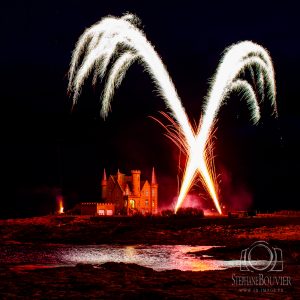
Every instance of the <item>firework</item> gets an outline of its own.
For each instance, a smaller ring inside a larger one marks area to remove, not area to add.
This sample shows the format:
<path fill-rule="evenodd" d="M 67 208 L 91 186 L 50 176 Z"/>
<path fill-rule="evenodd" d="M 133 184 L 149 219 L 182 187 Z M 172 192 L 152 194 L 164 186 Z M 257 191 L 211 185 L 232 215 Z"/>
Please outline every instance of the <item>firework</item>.
<path fill-rule="evenodd" d="M 162 61 L 152 45 L 146 38 L 143 32 L 138 28 L 139 20 L 134 15 L 128 14 L 120 18 L 112 17 L 106 17 L 86 30 L 80 38 L 73 53 L 69 74 L 69 92 L 73 93 L 73 104 L 76 104 L 82 86 L 86 78 L 93 72 L 93 85 L 99 79 L 107 78 L 104 89 L 102 103 L 101 115 L 105 118 L 110 110 L 110 104 L 115 90 L 121 83 L 130 65 L 135 61 L 141 63 L 152 79 L 165 103 L 171 117 L 176 121 L 177 135 L 172 130 L 171 139 L 182 146 L 188 158 L 178 199 L 175 210 L 179 209 L 198 171 L 202 181 L 212 198 L 219 213 L 222 212 L 218 201 L 213 173 L 213 161 L 211 155 L 211 148 L 207 146 L 210 139 L 218 110 L 226 98 L 232 90 L 238 90 L 244 94 L 251 110 L 253 119 L 256 123 L 260 117 L 258 99 L 264 99 L 265 95 L 269 96 L 276 111 L 274 73 L 271 60 L 265 49 L 260 46 L 248 41 L 240 43 L 229 48 L 220 64 L 208 96 L 208 100 L 205 106 L 202 120 L 196 130 L 192 127 L 173 83 Z M 256 84 L 256 89 L 240 75 L 247 69 L 249 69 L 253 80 Z"/>
<path fill-rule="evenodd" d="M 120 18 L 112 17 L 106 17 L 86 30 L 79 39 L 72 56 L 69 73 L 69 84 L 68 88 L 69 92 L 73 94 L 73 106 L 77 101 L 82 87 L 86 78 L 93 72 L 93 83 L 97 83 L 97 78 L 103 79 L 104 77 L 108 77 L 105 83 L 104 91 L 102 95 L 102 103 L 101 114 L 104 119 L 110 110 L 110 104 L 115 90 L 121 83 L 130 65 L 135 61 L 139 62 L 145 69 L 153 80 L 171 115 L 176 121 L 187 146 L 186 152 L 189 153 L 190 149 L 195 142 L 195 132 L 188 119 L 187 115 L 167 70 L 159 56 L 138 26 L 139 22 L 138 18 L 130 14 L 128 14 Z M 111 66 L 110 72 L 107 68 Z"/>
<path fill-rule="evenodd" d="M 69 92 L 73 93 L 73 103 L 75 104 L 80 94 L 81 88 L 86 78 L 94 71 L 94 84 L 97 77 L 104 78 L 107 73 L 109 64 L 113 65 L 105 85 L 102 102 L 101 115 L 105 118 L 109 112 L 111 99 L 114 93 L 114 89 L 118 87 L 124 77 L 127 70 L 135 59 L 142 64 L 153 80 L 158 89 L 159 93 L 164 100 L 167 107 L 185 135 L 191 145 L 195 135 L 174 85 L 166 69 L 159 56 L 143 33 L 137 26 L 139 22 L 138 18 L 133 15 L 128 14 L 120 18 L 110 17 L 104 18 L 98 23 L 87 29 L 80 38 L 73 53 L 69 74 Z M 82 55 L 84 55 L 83 61 L 80 61 Z"/>
<path fill-rule="evenodd" d="M 275 79 L 272 61 L 267 51 L 261 46 L 249 41 L 243 41 L 228 48 L 221 61 L 211 85 L 206 104 L 204 107 L 202 120 L 199 125 L 194 147 L 189 154 L 177 203 L 175 209 L 176 212 L 181 205 L 192 183 L 197 171 L 200 171 L 204 183 L 212 198 L 219 213 L 221 213 L 221 209 L 219 203 L 215 190 L 216 185 L 212 177 L 213 172 L 208 168 L 209 164 L 207 153 L 205 149 L 216 120 L 217 113 L 221 106 L 232 91 L 236 90 L 243 94 L 248 104 L 253 122 L 257 123 L 260 118 L 259 99 L 264 100 L 266 95 L 270 100 L 277 117 Z M 249 82 L 242 78 L 247 69 L 250 70 L 251 77 L 253 85 Z"/>

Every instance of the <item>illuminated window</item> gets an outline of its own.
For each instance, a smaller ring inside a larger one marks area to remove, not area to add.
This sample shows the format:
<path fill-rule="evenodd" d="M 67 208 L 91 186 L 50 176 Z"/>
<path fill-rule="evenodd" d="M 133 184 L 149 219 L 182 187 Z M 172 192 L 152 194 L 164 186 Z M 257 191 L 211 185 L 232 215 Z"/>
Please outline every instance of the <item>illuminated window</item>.
<path fill-rule="evenodd" d="M 152 207 L 156 206 L 155 205 L 155 202 L 153 200 L 152 202 Z"/>
<path fill-rule="evenodd" d="M 145 201 L 145 205 L 147 208 L 149 204 L 149 200 L 147 198 Z"/>
<path fill-rule="evenodd" d="M 130 208 L 133 209 L 135 208 L 135 200 L 131 199 L 130 202 Z"/>
<path fill-rule="evenodd" d="M 105 215 L 105 211 L 103 210 L 98 210 L 98 215 Z"/>
<path fill-rule="evenodd" d="M 152 196 L 155 196 L 155 189 L 153 187 L 152 192 Z"/>
<path fill-rule="evenodd" d="M 147 196 L 149 195 L 149 191 L 147 189 L 145 192 L 146 197 Z"/>

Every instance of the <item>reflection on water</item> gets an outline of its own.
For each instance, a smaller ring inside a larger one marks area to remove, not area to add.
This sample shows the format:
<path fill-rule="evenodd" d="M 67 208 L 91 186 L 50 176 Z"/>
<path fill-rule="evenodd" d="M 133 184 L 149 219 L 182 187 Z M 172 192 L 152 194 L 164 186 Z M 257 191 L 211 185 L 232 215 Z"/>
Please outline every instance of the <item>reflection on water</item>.
<path fill-rule="evenodd" d="M 210 249 L 214 246 L 197 246 L 175 245 L 156 245 L 148 246 L 144 245 L 128 246 L 103 245 L 91 246 L 55 245 L 47 246 L 23 245 L 6 245 L 0 247 L 0 264 L 10 264 L 14 265 L 14 269 L 20 269 L 30 267 L 30 269 L 45 267 L 52 267 L 66 265 L 75 265 L 79 263 L 98 265 L 107 262 L 117 262 L 132 263 L 151 268 L 158 271 L 176 269 L 184 271 L 195 271 L 218 270 L 233 267 L 239 267 L 241 261 L 237 260 L 226 261 L 214 259 L 209 257 L 204 257 L 200 258 L 190 252 Z"/>
<path fill-rule="evenodd" d="M 168 245 L 155 245 L 153 246 L 135 246 L 117 247 L 105 246 L 88 248 L 77 248 L 64 255 L 64 258 L 68 261 L 95 264 L 100 264 L 111 261 L 115 262 L 134 263 L 143 266 L 152 268 L 158 271 L 176 269 L 184 271 L 195 271 L 216 270 L 226 268 L 232 266 L 237 266 L 237 262 L 231 261 L 229 262 L 207 258 L 208 259 L 201 259 L 192 254 L 187 253 L 210 249 L 213 246 L 192 246 L 176 245 L 172 246 Z"/>

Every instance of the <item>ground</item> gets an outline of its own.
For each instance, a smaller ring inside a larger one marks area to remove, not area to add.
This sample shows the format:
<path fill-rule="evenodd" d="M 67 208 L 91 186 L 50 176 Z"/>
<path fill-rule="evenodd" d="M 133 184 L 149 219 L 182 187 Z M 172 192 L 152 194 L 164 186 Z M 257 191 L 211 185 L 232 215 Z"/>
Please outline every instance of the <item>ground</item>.
<path fill-rule="evenodd" d="M 60 217 L 54 216 L 17 220 L 6 220 L 0 221 L 0 243 L 6 244 L 21 243 L 97 244 L 159 244 L 220 245 L 226 248 L 213 248 L 205 252 L 196 253 L 200 256 L 208 254 L 221 259 L 240 259 L 241 249 L 249 247 L 254 241 L 261 240 L 267 241 L 271 244 L 282 249 L 284 260 L 284 270 L 279 276 L 291 276 L 291 285 L 278 291 L 245 291 L 233 285 L 232 274 L 239 274 L 239 269 L 231 269 L 219 271 L 191 272 L 185 272 L 174 270 L 159 272 L 133 264 L 109 263 L 96 267 L 89 265 L 78 265 L 74 267 L 66 267 L 32 270 L 17 270 L 6 264 L 0 265 L 0 298 L 8 299 L 23 298 L 62 298 L 133 299 L 209 299 L 214 298 L 229 299 L 240 298 L 251 299 L 255 298 L 268 299 L 300 299 L 300 217 L 283 215 L 265 215 L 252 218 L 240 218 L 232 219 L 216 217 L 180 217 L 92 218 Z"/>

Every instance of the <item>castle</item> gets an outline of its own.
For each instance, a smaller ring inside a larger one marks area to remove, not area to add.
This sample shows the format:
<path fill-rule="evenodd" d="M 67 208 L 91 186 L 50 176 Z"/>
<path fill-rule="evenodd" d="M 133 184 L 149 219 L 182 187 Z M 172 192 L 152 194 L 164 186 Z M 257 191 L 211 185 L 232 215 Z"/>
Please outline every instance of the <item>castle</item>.
<path fill-rule="evenodd" d="M 105 168 L 104 171 L 101 183 L 102 193 L 102 202 L 114 204 L 115 210 L 115 214 L 121 214 L 132 215 L 137 213 L 146 214 L 157 214 L 158 204 L 158 186 L 154 169 L 153 167 L 151 182 L 147 180 L 141 181 L 141 170 L 132 170 L 130 176 L 123 174 L 118 170 L 117 175 L 110 175 L 107 179 Z"/>

